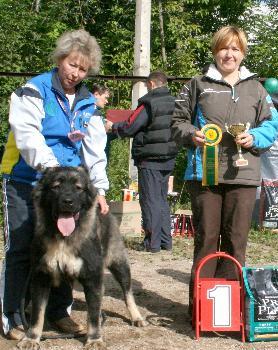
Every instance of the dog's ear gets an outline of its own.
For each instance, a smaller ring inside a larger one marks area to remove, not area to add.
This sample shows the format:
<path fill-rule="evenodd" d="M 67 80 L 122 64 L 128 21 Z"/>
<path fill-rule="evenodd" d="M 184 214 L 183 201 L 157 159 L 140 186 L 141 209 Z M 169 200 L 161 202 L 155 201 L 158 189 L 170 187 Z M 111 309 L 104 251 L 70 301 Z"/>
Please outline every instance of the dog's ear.
<path fill-rule="evenodd" d="M 37 178 L 38 180 L 32 192 L 32 196 L 33 200 L 39 201 L 41 199 L 43 192 L 43 190 L 47 183 L 46 184 L 46 180 L 48 177 L 49 176 L 56 171 L 58 167 L 50 167 L 46 168 L 42 171 L 38 173 Z"/>
<path fill-rule="evenodd" d="M 37 201 L 37 202 L 41 200 L 42 195 L 44 186 L 42 182 L 43 182 L 43 178 L 40 178 L 40 179 L 36 184 L 32 191 L 32 197 L 33 201 Z"/>
<path fill-rule="evenodd" d="M 87 192 L 89 198 L 88 198 L 90 202 L 93 202 L 95 198 L 97 195 L 97 191 L 92 182 L 90 178 L 89 172 L 88 168 L 82 165 L 77 167 L 76 168 L 76 169 L 82 177 L 84 180 L 84 184 L 86 184 Z"/>
<path fill-rule="evenodd" d="M 56 168 L 61 168 L 57 166 L 54 167 L 48 167 L 43 170 L 41 174 L 42 174 L 42 178 L 43 177 L 47 174 L 49 174 L 54 172 L 58 169 Z"/>
<path fill-rule="evenodd" d="M 43 168 L 42 166 L 38 166 L 36 169 L 38 172 L 38 179 L 42 178 L 44 175 L 55 171 L 55 170 L 60 167 L 58 166 Z"/>
<path fill-rule="evenodd" d="M 93 184 L 92 183 L 89 177 L 89 174 L 87 174 L 87 182 L 86 187 L 87 187 L 86 191 L 87 207 L 88 208 L 92 206 L 92 205 L 96 199 L 97 195 L 97 191 Z"/>
<path fill-rule="evenodd" d="M 84 173 L 88 176 L 89 176 L 89 172 L 88 168 L 84 165 L 79 165 L 81 166 L 76 167 L 76 169 L 79 173 L 84 174 Z"/>
<path fill-rule="evenodd" d="M 97 195 L 97 190 L 94 185 L 93 185 L 91 181 L 89 181 L 88 187 L 92 197 L 96 197 Z"/>
<path fill-rule="evenodd" d="M 60 167 L 56 166 L 57 167 L 48 167 L 43 170 L 42 171 L 38 173 L 37 177 L 38 179 L 38 183 L 43 183 L 45 178 L 46 178 L 47 175 L 48 177 L 55 173 Z"/>

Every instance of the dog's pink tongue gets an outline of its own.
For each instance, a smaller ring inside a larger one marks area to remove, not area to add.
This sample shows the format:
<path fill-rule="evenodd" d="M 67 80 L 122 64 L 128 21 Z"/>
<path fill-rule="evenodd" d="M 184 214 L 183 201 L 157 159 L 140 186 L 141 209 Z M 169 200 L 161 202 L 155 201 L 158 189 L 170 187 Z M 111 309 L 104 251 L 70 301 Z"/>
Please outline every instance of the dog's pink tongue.
<path fill-rule="evenodd" d="M 59 230 L 63 236 L 69 236 L 74 231 L 75 227 L 75 221 L 73 216 L 65 217 L 66 216 L 61 216 L 58 218 L 57 225 Z"/>

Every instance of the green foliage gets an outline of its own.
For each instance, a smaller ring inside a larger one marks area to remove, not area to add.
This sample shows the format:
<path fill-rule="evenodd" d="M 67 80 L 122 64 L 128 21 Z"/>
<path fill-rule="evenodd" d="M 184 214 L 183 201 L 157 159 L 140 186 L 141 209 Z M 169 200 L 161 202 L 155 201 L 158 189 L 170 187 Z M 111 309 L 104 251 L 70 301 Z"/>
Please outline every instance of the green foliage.
<path fill-rule="evenodd" d="M 249 235 L 247 250 L 247 261 L 257 266 L 261 266 L 267 264 L 272 264 L 277 261 L 277 255 L 273 247 L 276 247 L 278 242 L 278 235 L 270 230 L 264 229 L 262 230 L 254 228 L 250 230 Z M 264 247 L 262 251 L 262 246 Z"/>
<path fill-rule="evenodd" d="M 128 188 L 129 182 L 128 172 L 129 156 L 129 139 L 125 139 L 121 140 L 118 139 L 111 142 L 111 146 L 109 158 L 108 171 L 108 175 L 110 183 L 110 188 L 107 195 L 108 200 L 118 200 L 118 201 L 122 200 L 121 194 L 122 194 L 121 189 Z"/>
<path fill-rule="evenodd" d="M 175 164 L 175 168 L 173 172 L 174 178 L 174 191 L 178 192 L 179 194 L 179 204 L 183 204 L 187 206 L 188 207 L 190 201 L 189 198 L 188 192 L 186 191 L 184 177 L 186 165 L 186 149 L 182 148 L 179 152 L 176 158 Z"/>
<path fill-rule="evenodd" d="M 278 77 L 278 35 L 274 35 L 278 32 L 278 20 L 277 3 L 276 5 L 276 11 L 271 11 L 266 14 L 260 14 L 249 11 L 245 25 L 245 29 L 249 35 L 249 52 L 247 56 L 246 63 L 247 66 L 262 77 Z"/>
<path fill-rule="evenodd" d="M 115 75 L 132 75 L 133 67 L 133 52 L 135 33 L 134 29 L 136 4 L 135 0 L 100 1 L 94 0 L 65 0 L 61 1 L 51 0 L 41 0 L 39 11 L 35 10 L 35 1 L 27 0 L 0 0 L 0 50 L 1 54 L 0 71 L 31 72 L 42 72 L 53 66 L 49 58 L 57 38 L 66 30 L 71 29 L 84 28 L 97 37 L 103 52 L 103 63 L 100 74 Z M 168 0 L 162 2 L 167 63 L 164 69 L 170 76 L 190 77 L 200 73 L 204 65 L 212 60 L 210 52 L 210 40 L 212 33 L 224 25 L 229 24 L 239 25 L 247 31 L 251 44 L 245 64 L 261 76 L 277 76 L 278 67 L 277 2 L 272 0 L 266 0 L 273 10 L 266 16 L 257 14 L 252 7 L 259 4 L 259 0 Z M 110 199 L 119 199 L 120 191 L 128 182 L 127 174 L 128 140 L 124 141 L 113 141 L 109 169 L 111 188 L 108 195 Z M 8 102 L 11 92 L 23 83 L 27 78 L 12 78 L 0 77 L 0 147 L 5 144 L 8 130 Z M 161 51 L 161 37 L 159 22 L 158 0 L 152 0 L 151 32 L 151 70 L 160 69 L 163 65 Z M 131 82 L 113 80 L 106 83 L 113 93 L 109 108 L 130 108 L 132 87 Z M 175 173 L 175 190 L 181 192 L 185 162 L 185 151 L 181 151 L 177 158 Z M 181 83 L 173 83 L 169 85 L 173 94 L 178 93 Z M 185 193 L 181 200 L 183 203 L 189 201 Z M 92 81 L 88 79 L 88 85 L 91 86 Z"/>
<path fill-rule="evenodd" d="M 244 18 L 240 16 L 255 2 L 251 0 L 238 1 L 230 0 L 182 0 L 178 1 L 170 0 L 166 2 L 162 2 L 164 11 L 164 21 L 165 43 L 168 60 L 166 69 L 169 74 L 189 77 L 198 74 L 206 63 L 211 62 L 212 58 L 210 51 L 210 40 L 212 33 L 219 29 L 223 25 L 233 24 L 241 26 L 244 22 Z M 152 17 L 152 34 L 153 38 L 152 45 L 152 68 L 155 69 L 162 66 L 160 46 L 159 29 L 157 1 L 153 2 Z"/>

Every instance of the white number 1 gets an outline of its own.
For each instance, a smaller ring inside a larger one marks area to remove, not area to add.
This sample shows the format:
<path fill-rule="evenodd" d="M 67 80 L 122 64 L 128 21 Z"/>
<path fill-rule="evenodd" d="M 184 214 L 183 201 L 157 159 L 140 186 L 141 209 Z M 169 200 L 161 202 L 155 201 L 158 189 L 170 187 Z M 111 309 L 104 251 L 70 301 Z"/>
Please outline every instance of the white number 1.
<path fill-rule="evenodd" d="M 207 298 L 213 300 L 213 326 L 216 327 L 230 327 L 231 325 L 231 286 L 229 285 L 215 285 L 214 289 L 207 290 Z"/>

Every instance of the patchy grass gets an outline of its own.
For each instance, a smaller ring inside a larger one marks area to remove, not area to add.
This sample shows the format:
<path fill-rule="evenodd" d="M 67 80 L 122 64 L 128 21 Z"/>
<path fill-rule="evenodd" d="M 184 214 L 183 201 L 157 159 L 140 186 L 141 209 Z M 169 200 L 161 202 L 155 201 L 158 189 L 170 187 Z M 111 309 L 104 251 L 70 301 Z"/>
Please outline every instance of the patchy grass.
<path fill-rule="evenodd" d="M 274 233 L 270 230 L 261 230 L 251 229 L 249 235 L 246 258 L 247 262 L 251 264 L 260 266 L 261 265 L 278 265 L 277 245 L 278 243 L 278 234 Z"/>
<path fill-rule="evenodd" d="M 265 230 L 251 229 L 249 235 L 246 257 L 246 261 L 248 265 L 278 265 L 278 256 L 277 252 L 278 240 L 278 234 L 274 233 L 269 230 Z M 194 242 L 194 238 L 182 237 L 173 237 L 173 257 L 177 259 L 182 258 L 186 258 L 191 260 L 193 256 Z M 137 235 L 139 236 L 126 236 L 125 239 L 126 246 L 130 249 L 136 250 L 138 251 L 142 250 L 142 244 L 143 236 Z"/>
<path fill-rule="evenodd" d="M 193 238 L 181 237 L 174 237 L 173 240 L 173 257 L 177 259 L 182 258 L 192 259 L 193 251 L 194 242 Z M 136 236 L 126 236 L 125 239 L 125 243 L 128 249 L 136 250 L 139 251 L 144 249 L 142 247 L 143 235 L 138 235 Z"/>

